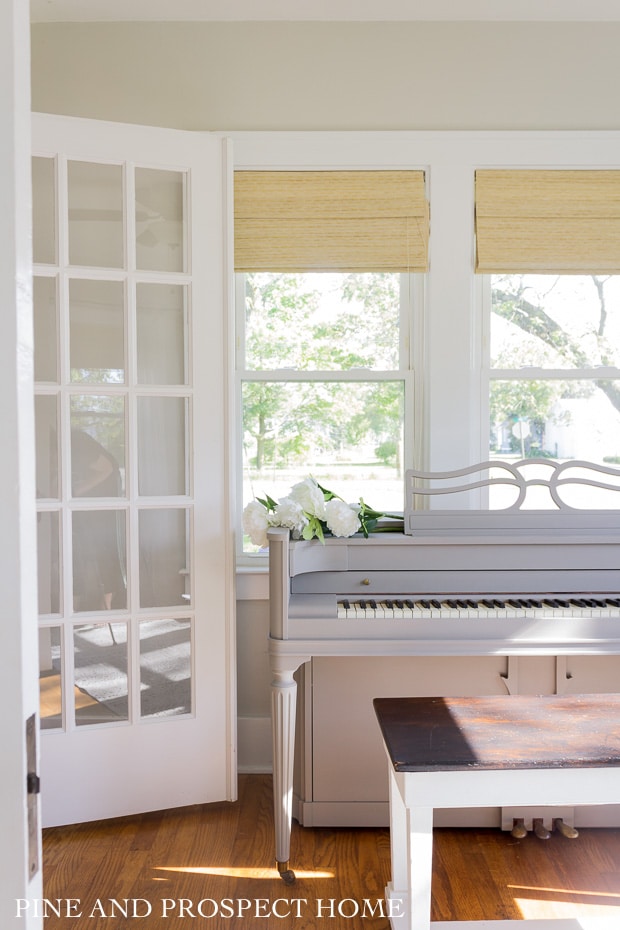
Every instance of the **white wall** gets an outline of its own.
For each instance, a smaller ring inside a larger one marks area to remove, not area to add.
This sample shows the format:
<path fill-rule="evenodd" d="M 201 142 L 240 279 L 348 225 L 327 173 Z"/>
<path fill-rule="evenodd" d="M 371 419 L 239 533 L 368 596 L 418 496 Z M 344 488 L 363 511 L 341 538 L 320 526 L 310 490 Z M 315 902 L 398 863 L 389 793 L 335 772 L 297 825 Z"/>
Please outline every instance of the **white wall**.
<path fill-rule="evenodd" d="M 620 82 L 620 23 L 161 23 L 37 24 L 32 30 L 32 85 L 34 110 L 188 129 L 601 129 L 620 128 L 620 114 L 614 98 Z"/>

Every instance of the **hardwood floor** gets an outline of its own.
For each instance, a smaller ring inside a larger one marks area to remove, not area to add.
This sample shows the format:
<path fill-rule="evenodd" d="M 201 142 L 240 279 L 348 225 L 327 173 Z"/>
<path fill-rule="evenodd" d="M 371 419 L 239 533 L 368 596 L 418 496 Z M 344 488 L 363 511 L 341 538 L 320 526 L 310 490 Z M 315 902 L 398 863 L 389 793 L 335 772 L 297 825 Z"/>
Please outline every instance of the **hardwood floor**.
<path fill-rule="evenodd" d="M 211 804 L 48 830 L 43 836 L 44 896 L 49 902 L 45 930 L 140 930 L 192 930 L 199 927 L 227 930 L 261 926 L 269 930 L 389 930 L 381 903 L 390 872 L 389 832 L 385 829 L 338 829 L 293 827 L 291 861 L 298 877 L 295 885 L 285 886 L 273 867 L 271 776 L 239 776 L 239 802 Z M 530 836 L 520 841 L 498 830 L 435 830 L 432 920 L 478 920 L 618 915 L 620 927 L 620 830 L 582 830 L 578 839 L 568 839 L 554 833 L 547 841 Z"/>

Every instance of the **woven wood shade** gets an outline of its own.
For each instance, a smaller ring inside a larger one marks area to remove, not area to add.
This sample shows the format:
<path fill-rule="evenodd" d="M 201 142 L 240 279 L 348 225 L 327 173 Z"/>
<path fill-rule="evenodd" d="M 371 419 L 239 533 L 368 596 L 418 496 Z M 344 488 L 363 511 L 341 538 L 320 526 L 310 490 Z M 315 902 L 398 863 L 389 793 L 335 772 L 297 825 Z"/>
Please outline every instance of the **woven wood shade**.
<path fill-rule="evenodd" d="M 476 172 L 476 271 L 480 273 L 620 273 L 620 170 L 516 170 L 480 170 Z"/>
<path fill-rule="evenodd" d="M 369 271 L 410 272 L 427 270 L 429 215 L 422 171 L 237 171 L 235 175 L 235 269 L 240 272 Z"/>

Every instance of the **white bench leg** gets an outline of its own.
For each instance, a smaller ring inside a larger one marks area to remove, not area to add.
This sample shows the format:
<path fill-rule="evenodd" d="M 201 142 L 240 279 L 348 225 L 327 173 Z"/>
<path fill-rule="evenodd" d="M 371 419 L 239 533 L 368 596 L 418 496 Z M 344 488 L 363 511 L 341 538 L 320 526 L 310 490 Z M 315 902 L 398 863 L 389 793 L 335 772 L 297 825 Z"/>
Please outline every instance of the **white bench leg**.
<path fill-rule="evenodd" d="M 400 789 L 405 787 L 403 778 L 396 775 L 390 765 L 390 832 L 392 879 L 385 892 L 392 930 L 430 930 L 433 833 L 433 808 L 406 808 Z"/>

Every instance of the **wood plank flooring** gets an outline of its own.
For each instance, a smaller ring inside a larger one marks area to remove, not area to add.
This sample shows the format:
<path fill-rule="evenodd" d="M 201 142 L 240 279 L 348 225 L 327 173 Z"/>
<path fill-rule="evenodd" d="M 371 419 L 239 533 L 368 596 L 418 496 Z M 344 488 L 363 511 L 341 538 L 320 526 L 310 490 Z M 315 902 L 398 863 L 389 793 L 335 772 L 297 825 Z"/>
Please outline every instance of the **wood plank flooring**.
<path fill-rule="evenodd" d="M 238 801 L 185 808 L 43 831 L 44 896 L 50 903 L 45 930 L 192 930 L 197 927 L 221 930 L 261 927 L 270 930 L 388 930 L 389 924 L 380 902 L 391 872 L 388 829 L 303 828 L 293 825 L 291 863 L 298 875 L 295 885 L 285 886 L 273 867 L 271 776 L 240 775 Z M 620 829 L 583 829 L 576 840 L 554 834 L 546 842 L 532 836 L 519 841 L 498 830 L 435 830 L 432 920 L 492 920 L 592 916 L 620 917 Z"/>

